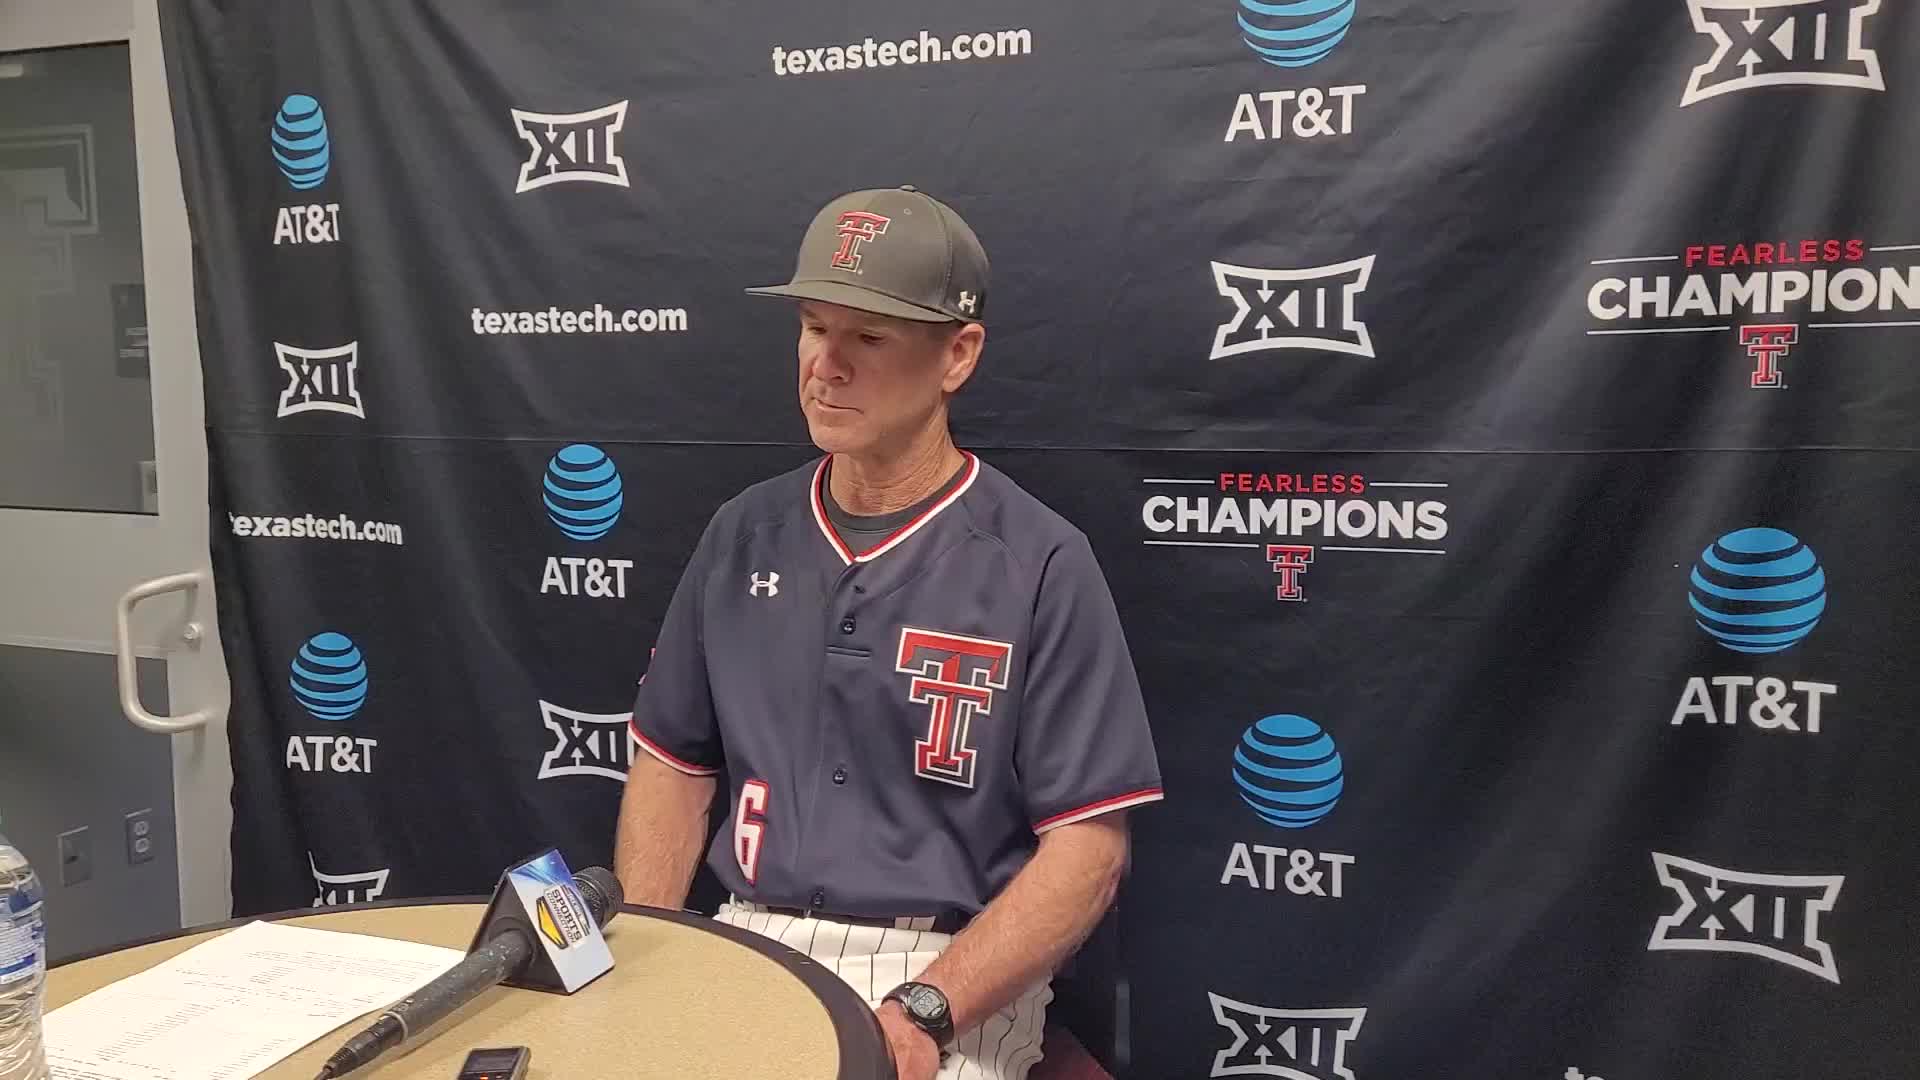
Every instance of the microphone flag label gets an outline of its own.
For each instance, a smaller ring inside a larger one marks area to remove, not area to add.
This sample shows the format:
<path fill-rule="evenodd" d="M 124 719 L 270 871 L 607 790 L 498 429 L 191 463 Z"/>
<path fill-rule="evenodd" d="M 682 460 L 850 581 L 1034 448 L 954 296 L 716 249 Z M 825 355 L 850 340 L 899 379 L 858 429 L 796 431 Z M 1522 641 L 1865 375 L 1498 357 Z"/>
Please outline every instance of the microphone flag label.
<path fill-rule="evenodd" d="M 551 849 L 508 870 L 506 877 L 512 899 L 498 898 L 500 902 L 518 904 L 554 971 L 564 992 L 571 994 L 612 968 L 614 960 L 586 903 L 573 882 L 573 875 L 557 849 Z"/>

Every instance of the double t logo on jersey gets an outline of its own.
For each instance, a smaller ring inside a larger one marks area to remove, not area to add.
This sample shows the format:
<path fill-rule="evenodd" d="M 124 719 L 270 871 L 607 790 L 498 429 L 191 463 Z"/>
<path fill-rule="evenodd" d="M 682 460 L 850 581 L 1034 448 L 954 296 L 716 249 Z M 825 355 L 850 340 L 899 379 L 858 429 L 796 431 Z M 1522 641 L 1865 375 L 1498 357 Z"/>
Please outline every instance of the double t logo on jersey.
<path fill-rule="evenodd" d="M 1680 103 L 1682 108 L 1712 96 L 1759 87 L 1789 85 L 1850 88 L 1885 91 L 1877 54 L 1865 44 L 1865 21 L 1879 11 L 1881 0 L 1687 0 L 1694 30 L 1713 41 L 1713 53 L 1693 70 Z"/>
<path fill-rule="evenodd" d="M 529 152 L 519 171 L 515 194 L 562 182 L 587 182 L 629 187 L 625 162 L 617 150 L 615 137 L 623 128 L 628 102 L 623 100 L 594 110 L 563 114 L 511 110 L 518 134 L 529 146 Z"/>
<path fill-rule="evenodd" d="M 1216 1053 L 1210 1077 L 1269 1076 L 1300 1080 L 1356 1080 L 1345 1060 L 1349 1043 L 1358 1033 L 1366 1017 L 1366 1008 L 1281 1009 L 1245 1003 L 1209 992 L 1208 996 L 1216 1022 L 1232 1034 L 1232 1043 Z"/>
<path fill-rule="evenodd" d="M 1368 286 L 1374 255 L 1339 263 L 1301 269 L 1266 269 L 1216 262 L 1211 264 L 1217 292 L 1234 303 L 1234 314 L 1218 327 L 1210 360 L 1263 350 L 1308 349 L 1366 357 L 1375 356 L 1367 325 L 1355 315 L 1355 300 Z"/>
<path fill-rule="evenodd" d="M 1837 985 L 1840 981 L 1831 946 L 1820 937 L 1819 916 L 1833 909 L 1844 876 L 1763 874 L 1730 870 L 1657 852 L 1651 854 L 1661 883 L 1676 894 L 1680 902 L 1676 911 L 1659 919 L 1648 945 L 1648 951 L 1711 951 L 1763 957 L 1812 974 Z"/>
<path fill-rule="evenodd" d="M 896 661 L 896 672 L 910 676 L 908 700 L 929 707 L 928 734 L 915 743 L 915 772 L 917 776 L 971 789 L 974 785 L 976 753 L 970 734 L 973 718 L 991 715 L 993 691 L 1007 689 L 1013 643 L 990 640 L 903 626 Z"/>

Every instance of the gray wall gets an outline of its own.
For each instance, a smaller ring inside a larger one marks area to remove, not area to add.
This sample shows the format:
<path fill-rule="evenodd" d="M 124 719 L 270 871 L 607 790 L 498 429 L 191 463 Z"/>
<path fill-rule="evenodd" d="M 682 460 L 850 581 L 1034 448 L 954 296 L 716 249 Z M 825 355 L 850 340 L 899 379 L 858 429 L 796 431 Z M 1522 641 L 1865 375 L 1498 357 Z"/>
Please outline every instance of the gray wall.
<path fill-rule="evenodd" d="M 169 738 L 136 731 L 120 714 L 112 655 L 0 645 L 0 830 L 27 855 L 46 885 L 49 952 L 53 960 L 178 928 L 180 915 Z M 69 887 L 61 886 L 57 834 L 84 825 L 90 829 L 93 868 L 91 880 Z M 152 808 L 153 860 L 136 866 L 127 863 L 123 818 L 128 812 Z M 136 671 L 143 701 L 156 712 L 168 707 L 165 661 L 140 658 Z"/>

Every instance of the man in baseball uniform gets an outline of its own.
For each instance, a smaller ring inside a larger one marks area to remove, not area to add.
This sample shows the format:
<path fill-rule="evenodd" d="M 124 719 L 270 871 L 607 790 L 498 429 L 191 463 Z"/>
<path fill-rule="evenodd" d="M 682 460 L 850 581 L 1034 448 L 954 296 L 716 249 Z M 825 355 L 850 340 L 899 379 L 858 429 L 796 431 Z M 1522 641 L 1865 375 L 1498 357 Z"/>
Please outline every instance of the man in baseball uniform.
<path fill-rule="evenodd" d="M 733 896 L 716 917 L 777 939 L 832 968 L 876 1007 L 902 1080 L 1021 1080 L 1039 1057 L 1050 979 L 1107 911 L 1129 855 L 1124 811 L 1163 797 L 1139 687 L 1110 593 L 1084 534 L 950 438 L 947 404 L 973 374 L 983 346 L 989 263 L 974 233 L 951 208 L 911 188 L 859 191 L 831 201 L 808 226 L 790 283 L 748 291 L 798 302 L 798 399 L 821 459 L 745 490 L 718 509 L 693 553 L 668 609 L 635 705 L 632 732 L 642 748 L 630 771 L 619 822 L 615 862 L 630 902 L 681 907 L 704 842 L 716 775 L 728 776 L 730 813 L 707 858 Z"/>

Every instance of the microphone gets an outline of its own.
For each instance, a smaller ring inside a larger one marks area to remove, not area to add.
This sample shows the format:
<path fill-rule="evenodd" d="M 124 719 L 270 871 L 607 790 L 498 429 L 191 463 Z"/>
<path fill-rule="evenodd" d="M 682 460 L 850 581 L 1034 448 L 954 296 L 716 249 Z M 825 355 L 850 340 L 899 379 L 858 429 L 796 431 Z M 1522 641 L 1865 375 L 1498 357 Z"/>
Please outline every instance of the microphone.
<path fill-rule="evenodd" d="M 454 1012 L 490 987 L 524 972 L 540 949 L 526 928 L 508 923 L 485 945 L 471 952 L 456 965 L 408 997 L 385 1010 L 375 1022 L 347 1042 L 326 1063 L 314 1080 L 325 1080 L 346 1075 Z M 623 899 L 623 888 L 613 873 L 602 867 L 588 867 L 572 879 L 596 924 L 604 928 L 616 914 Z"/>

